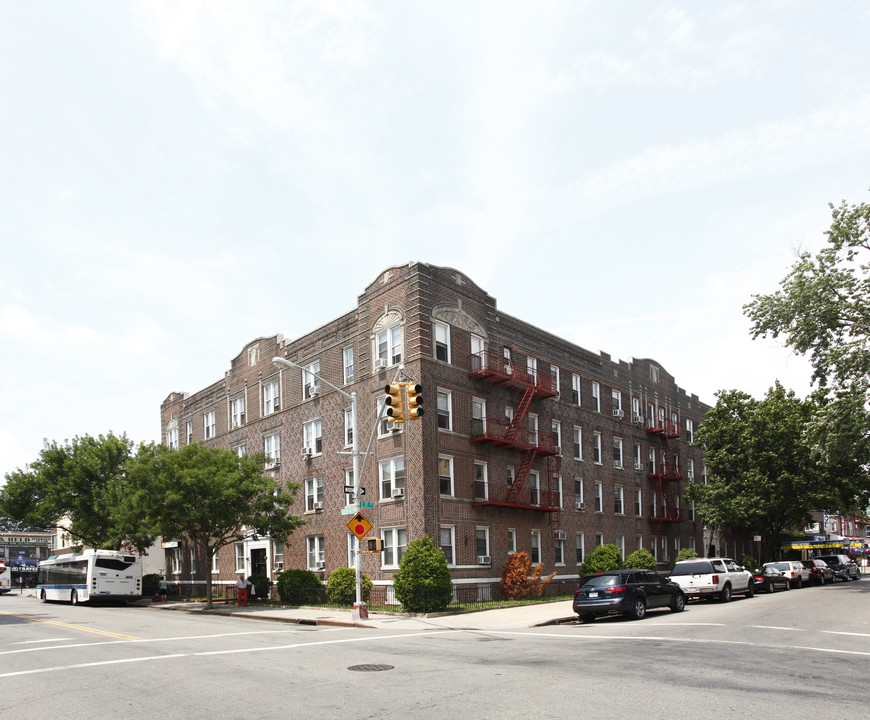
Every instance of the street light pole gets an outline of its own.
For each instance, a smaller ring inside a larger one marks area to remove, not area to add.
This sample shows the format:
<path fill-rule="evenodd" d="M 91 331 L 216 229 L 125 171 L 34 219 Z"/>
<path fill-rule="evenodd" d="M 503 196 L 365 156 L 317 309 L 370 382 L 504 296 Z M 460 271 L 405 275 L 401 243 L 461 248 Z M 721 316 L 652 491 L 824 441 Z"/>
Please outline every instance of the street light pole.
<path fill-rule="evenodd" d="M 358 434 L 358 414 L 357 395 L 356 390 L 349 394 L 315 373 L 284 358 L 274 357 L 271 364 L 276 367 L 291 367 L 299 369 L 313 376 L 351 401 L 352 444 L 351 448 L 354 495 L 353 496 L 354 509 L 359 512 L 360 506 L 360 491 L 361 483 L 359 463 Z M 368 615 L 366 605 L 362 597 L 361 541 L 357 536 L 355 552 L 355 593 L 356 599 L 353 609 L 353 620 L 367 619 Z"/>

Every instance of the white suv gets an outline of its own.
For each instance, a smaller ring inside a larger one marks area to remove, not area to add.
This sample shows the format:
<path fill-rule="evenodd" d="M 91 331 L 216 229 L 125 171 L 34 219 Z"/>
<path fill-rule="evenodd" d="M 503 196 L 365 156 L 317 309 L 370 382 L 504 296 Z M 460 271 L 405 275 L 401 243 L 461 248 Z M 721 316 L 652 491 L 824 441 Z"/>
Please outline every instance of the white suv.
<path fill-rule="evenodd" d="M 771 567 L 779 571 L 789 579 L 790 588 L 801 588 L 802 586 L 811 584 L 812 576 L 811 570 L 798 561 L 778 561 L 763 564 L 763 568 Z"/>
<path fill-rule="evenodd" d="M 716 597 L 723 602 L 728 602 L 734 594 L 741 594 L 751 598 L 754 594 L 754 575 L 729 558 L 699 558 L 691 560 L 678 561 L 671 572 L 669 580 L 681 586 L 687 599 Z"/>

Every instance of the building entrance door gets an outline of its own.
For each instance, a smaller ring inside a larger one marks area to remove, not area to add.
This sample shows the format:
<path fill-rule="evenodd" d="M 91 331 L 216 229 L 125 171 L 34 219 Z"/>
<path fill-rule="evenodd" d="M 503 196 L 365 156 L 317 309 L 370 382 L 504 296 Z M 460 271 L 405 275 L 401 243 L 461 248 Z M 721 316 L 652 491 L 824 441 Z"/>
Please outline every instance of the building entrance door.
<path fill-rule="evenodd" d="M 251 548 L 251 574 L 260 574 L 266 576 L 267 574 L 267 567 L 266 548 Z"/>

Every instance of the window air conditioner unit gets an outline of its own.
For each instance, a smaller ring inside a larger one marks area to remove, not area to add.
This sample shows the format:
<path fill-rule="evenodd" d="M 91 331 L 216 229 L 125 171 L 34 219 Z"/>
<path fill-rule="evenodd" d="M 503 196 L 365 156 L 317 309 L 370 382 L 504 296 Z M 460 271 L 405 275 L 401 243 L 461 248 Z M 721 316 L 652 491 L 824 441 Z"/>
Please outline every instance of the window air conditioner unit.
<path fill-rule="evenodd" d="M 639 414 L 635 413 L 633 416 L 633 420 L 634 424 L 639 425 L 643 425 L 643 417 Z"/>
<path fill-rule="evenodd" d="M 393 488 L 392 493 L 392 497 L 403 497 L 405 493 L 405 492 L 404 488 Z"/>
<path fill-rule="evenodd" d="M 283 562 L 281 561 L 276 561 L 274 564 L 275 570 L 282 571 L 283 569 Z"/>
<path fill-rule="evenodd" d="M 586 505 L 585 502 L 579 502 L 575 503 L 575 508 L 578 510 L 582 511 L 586 509 Z"/>
<path fill-rule="evenodd" d="M 643 463 L 640 461 L 635 461 L 634 468 L 634 469 L 639 471 L 643 469 Z"/>
<path fill-rule="evenodd" d="M 317 571 L 321 571 L 325 570 L 325 564 L 319 564 L 315 566 L 315 570 Z"/>
<path fill-rule="evenodd" d="M 309 447 L 304 447 L 301 449 L 301 453 L 303 457 L 310 457 L 313 453 L 312 449 Z"/>
<path fill-rule="evenodd" d="M 480 564 L 491 564 L 491 556 L 483 555 L 481 556 L 477 556 L 477 563 Z"/>
<path fill-rule="evenodd" d="M 313 505 L 313 509 L 316 510 L 322 510 L 323 508 L 323 502 L 314 502 Z"/>
<path fill-rule="evenodd" d="M 309 386 L 309 398 L 317 397 L 320 393 L 320 387 L 319 385 Z"/>
<path fill-rule="evenodd" d="M 621 419 L 624 417 L 624 411 L 621 409 L 614 409 L 613 412 L 613 417 Z"/>
<path fill-rule="evenodd" d="M 561 530 L 557 530 L 555 531 L 554 532 L 554 538 L 557 540 L 564 540 L 568 537 L 566 531 Z"/>
<path fill-rule="evenodd" d="M 378 358 L 375 362 L 374 367 L 377 369 L 386 368 L 387 364 L 387 362 L 385 358 Z"/>
<path fill-rule="evenodd" d="M 273 410 L 277 410 L 280 408 L 280 404 L 278 399 L 276 398 L 274 401 L 273 406 Z"/>
<path fill-rule="evenodd" d="M 397 432 L 401 431 L 402 427 L 401 428 L 401 423 L 394 422 L 392 421 L 388 421 L 387 428 L 389 432 Z"/>

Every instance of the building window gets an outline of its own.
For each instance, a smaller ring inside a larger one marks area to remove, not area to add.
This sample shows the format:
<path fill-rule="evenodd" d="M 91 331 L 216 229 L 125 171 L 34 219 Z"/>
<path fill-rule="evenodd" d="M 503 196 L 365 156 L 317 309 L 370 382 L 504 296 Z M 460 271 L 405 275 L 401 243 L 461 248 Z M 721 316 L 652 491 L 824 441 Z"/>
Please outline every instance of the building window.
<path fill-rule="evenodd" d="M 435 359 L 449 363 L 451 362 L 451 357 L 450 326 L 444 323 L 434 322 L 435 349 Z"/>
<path fill-rule="evenodd" d="M 585 538 L 584 533 L 577 533 L 575 537 L 576 559 L 577 566 L 584 562 L 585 552 Z"/>
<path fill-rule="evenodd" d="M 622 400 L 622 392 L 616 389 L 612 389 L 612 409 L 614 417 L 623 417 Z"/>
<path fill-rule="evenodd" d="M 216 549 L 212 551 L 211 562 L 211 574 L 218 574 L 219 570 L 218 553 Z"/>
<path fill-rule="evenodd" d="M 173 427 L 167 431 L 166 440 L 166 444 L 168 448 L 173 450 L 177 450 L 179 445 L 178 440 L 178 431 L 177 427 Z"/>
<path fill-rule="evenodd" d="M 204 438 L 209 439 L 215 437 L 216 433 L 216 415 L 215 411 L 210 411 L 203 414 Z"/>
<path fill-rule="evenodd" d="M 640 399 L 636 396 L 632 396 L 632 421 L 636 424 L 642 424 L 642 415 L 640 409 Z"/>
<path fill-rule="evenodd" d="M 622 469 L 623 467 L 623 439 L 615 437 L 613 439 L 613 463 L 615 468 Z"/>
<path fill-rule="evenodd" d="M 404 457 L 397 457 L 379 462 L 379 472 L 381 492 L 381 500 L 385 500 L 403 497 L 405 492 L 405 478 Z"/>
<path fill-rule="evenodd" d="M 555 565 L 564 565 L 564 540 L 557 538 L 554 541 L 554 561 Z"/>
<path fill-rule="evenodd" d="M 454 528 L 451 526 L 441 526 L 440 531 L 440 545 L 449 566 L 455 564 L 454 546 Z"/>
<path fill-rule="evenodd" d="M 305 450 L 309 451 L 308 454 L 318 454 L 322 453 L 322 421 L 318 419 L 303 424 L 303 446 Z"/>
<path fill-rule="evenodd" d="M 486 435 L 486 404 L 485 400 L 478 398 L 472 398 L 472 424 L 471 431 L 472 437 L 479 437 Z"/>
<path fill-rule="evenodd" d="M 527 421 L 528 425 L 529 439 L 529 444 L 533 446 L 539 446 L 538 425 L 538 416 L 535 414 L 529 413 Z"/>
<path fill-rule="evenodd" d="M 190 548 L 189 552 L 190 566 L 190 574 L 195 576 L 196 572 L 196 552 L 194 548 Z"/>
<path fill-rule="evenodd" d="M 642 489 L 638 488 L 635 491 L 635 515 L 638 517 L 642 517 Z"/>
<path fill-rule="evenodd" d="M 354 380 L 354 351 L 353 347 L 343 348 L 342 354 L 343 358 L 343 372 L 344 384 L 348 384 Z"/>
<path fill-rule="evenodd" d="M 489 529 L 485 527 L 478 527 L 475 531 L 476 552 L 478 557 L 478 562 L 488 562 L 479 558 L 483 557 L 490 556 L 489 545 Z"/>
<path fill-rule="evenodd" d="M 386 397 L 381 395 L 377 400 L 377 417 L 379 417 L 378 432 L 379 436 L 384 436 L 390 434 L 390 425 L 393 424 L 389 417 L 385 414 L 386 412 L 384 408 Z"/>
<path fill-rule="evenodd" d="M 346 468 L 344 475 L 344 485 L 349 488 L 352 488 L 354 485 L 354 477 L 352 468 Z M 345 505 L 352 505 L 354 501 L 354 496 L 352 492 L 348 493 L 345 493 Z"/>
<path fill-rule="evenodd" d="M 600 547 L 600 546 L 604 545 L 604 535 L 601 533 L 596 533 L 595 538 L 595 543 L 596 547 Z"/>
<path fill-rule="evenodd" d="M 264 384 L 262 388 L 263 406 L 263 416 L 268 415 L 280 409 L 279 388 L 279 384 L 278 379 Z"/>
<path fill-rule="evenodd" d="M 347 408 L 344 413 L 344 442 L 345 446 L 351 446 L 353 442 L 353 436 L 354 432 L 353 423 L 353 415 L 352 408 Z"/>
<path fill-rule="evenodd" d="M 600 412 L 601 409 L 600 404 L 600 383 L 593 381 L 592 383 L 592 387 L 593 407 L 596 412 Z"/>
<path fill-rule="evenodd" d="M 514 554 L 516 551 L 516 528 L 508 528 L 507 534 L 508 554 Z"/>
<path fill-rule="evenodd" d="M 170 572 L 173 574 L 180 574 L 181 570 L 181 548 L 172 548 L 170 552 Z"/>
<path fill-rule="evenodd" d="M 451 496 L 454 494 L 453 485 L 453 458 L 448 456 L 439 456 L 438 461 L 439 485 L 439 491 L 441 495 L 446 495 Z"/>
<path fill-rule="evenodd" d="M 593 434 L 593 462 L 597 464 L 602 464 L 602 458 L 601 433 L 596 430 Z"/>
<path fill-rule="evenodd" d="M 540 478 L 538 470 L 529 471 L 528 482 L 529 480 L 529 486 L 530 504 L 535 506 L 540 505 L 541 500 L 540 493 Z"/>
<path fill-rule="evenodd" d="M 236 452 L 237 457 L 241 458 L 246 455 L 246 443 L 242 443 L 231 448 Z"/>
<path fill-rule="evenodd" d="M 382 530 L 381 534 L 383 543 L 383 549 L 382 566 L 386 568 L 394 568 L 398 567 L 405 553 L 407 546 L 407 533 L 405 528 L 388 528 Z"/>
<path fill-rule="evenodd" d="M 686 418 L 686 435 L 688 443 L 694 443 L 694 424 L 692 418 Z"/>
<path fill-rule="evenodd" d="M 560 367 L 551 364 L 551 373 L 553 384 L 553 390 L 556 394 L 557 399 L 560 399 L 560 388 L 561 382 L 560 377 Z"/>
<path fill-rule="evenodd" d="M 576 478 L 574 482 L 574 493 L 575 509 L 583 509 L 584 503 L 584 491 L 582 479 Z"/>
<path fill-rule="evenodd" d="M 530 558 L 532 564 L 539 564 L 541 561 L 541 535 L 539 530 L 531 530 L 531 537 Z"/>
<path fill-rule="evenodd" d="M 193 421 L 186 421 L 186 444 L 190 445 L 193 441 Z"/>
<path fill-rule="evenodd" d="M 245 567 L 244 543 L 235 543 L 235 572 L 244 572 Z"/>
<path fill-rule="evenodd" d="M 624 514 L 624 488 L 621 486 L 616 486 L 614 489 L 614 514 Z"/>
<path fill-rule="evenodd" d="M 553 434 L 555 443 L 555 450 L 560 457 L 562 455 L 561 432 L 561 422 L 558 420 L 551 420 L 551 430 Z"/>
<path fill-rule="evenodd" d="M 305 508 L 306 512 L 315 512 L 323 509 L 323 481 L 322 477 L 310 477 L 305 479 Z"/>
<path fill-rule="evenodd" d="M 561 475 L 555 475 L 553 481 L 552 502 L 552 506 L 555 507 L 561 508 L 562 504 L 562 479 Z"/>
<path fill-rule="evenodd" d="M 603 487 L 601 481 L 594 483 L 594 494 L 595 512 L 603 512 Z"/>
<path fill-rule="evenodd" d="M 652 475 L 658 474 L 656 472 L 656 451 L 654 447 L 650 447 L 648 455 L 649 461 L 649 474 Z"/>
<path fill-rule="evenodd" d="M 452 401 L 451 392 L 438 390 L 437 393 L 437 428 L 445 430 L 452 430 Z"/>
<path fill-rule="evenodd" d="M 484 368 L 487 366 L 486 360 L 485 343 L 483 338 L 472 333 L 470 336 L 471 362 L 471 371 L 475 372 Z"/>
<path fill-rule="evenodd" d="M 582 428 L 575 426 L 573 430 L 573 454 L 575 460 L 582 460 Z"/>
<path fill-rule="evenodd" d="M 380 332 L 376 336 L 376 351 L 377 365 L 384 366 L 394 365 L 402 362 L 402 330 L 401 326 L 396 326 Z"/>
<path fill-rule="evenodd" d="M 624 535 L 617 535 L 615 543 L 620 552 L 621 559 L 624 560 L 625 558 L 625 540 Z"/>
<path fill-rule="evenodd" d="M 639 534 L 636 538 L 635 549 L 637 550 L 641 550 L 644 548 L 643 543 L 643 536 Z"/>
<path fill-rule="evenodd" d="M 694 469 L 694 463 L 693 459 L 687 459 L 687 478 L 688 482 L 694 482 L 694 476 L 695 478 Z"/>
<path fill-rule="evenodd" d="M 536 385 L 538 384 L 537 365 L 537 359 L 533 357 L 527 357 L 527 370 L 530 380 L 532 384 Z"/>
<path fill-rule="evenodd" d="M 576 374 L 572 374 L 572 403 L 579 406 L 582 404 L 581 387 L 581 377 Z"/>
<path fill-rule="evenodd" d="M 642 463 L 641 446 L 638 442 L 633 445 L 633 449 L 634 469 L 639 472 L 643 467 Z"/>
<path fill-rule="evenodd" d="M 245 420 L 245 400 L 244 396 L 240 396 L 230 401 L 231 428 L 237 428 L 244 424 Z"/>
<path fill-rule="evenodd" d="M 486 462 L 476 462 L 474 464 L 474 499 L 488 499 L 488 467 Z"/>
<path fill-rule="evenodd" d="M 314 571 L 324 569 L 325 565 L 325 539 L 323 535 L 307 536 L 307 569 Z"/>
<path fill-rule="evenodd" d="M 266 456 L 266 467 L 272 467 L 278 465 L 280 462 L 280 437 L 278 433 L 275 433 L 264 437 L 264 452 Z"/>
<path fill-rule="evenodd" d="M 515 478 L 515 468 L 512 466 L 508 466 L 506 469 L 506 483 L 509 488 L 513 485 Z"/>
<path fill-rule="evenodd" d="M 317 360 L 306 366 L 302 373 L 303 395 L 303 399 L 309 399 L 316 396 L 320 393 L 320 382 L 319 377 L 321 370 L 320 360 Z"/>
<path fill-rule="evenodd" d="M 283 542 L 275 540 L 273 543 L 273 565 L 276 570 L 283 570 L 284 550 L 284 546 Z"/>

